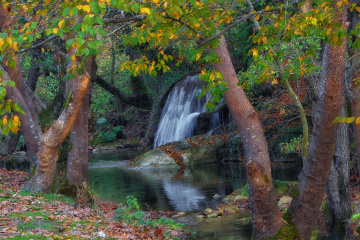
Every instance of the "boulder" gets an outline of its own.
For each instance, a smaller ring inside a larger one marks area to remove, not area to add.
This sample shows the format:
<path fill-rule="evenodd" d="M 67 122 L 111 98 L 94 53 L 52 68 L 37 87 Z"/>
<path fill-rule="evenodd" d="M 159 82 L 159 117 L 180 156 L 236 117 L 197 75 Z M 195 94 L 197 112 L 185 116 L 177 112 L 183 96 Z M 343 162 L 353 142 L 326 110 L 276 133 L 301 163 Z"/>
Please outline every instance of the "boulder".
<path fill-rule="evenodd" d="M 179 168 L 181 166 L 191 167 L 202 164 L 211 163 L 222 160 L 221 153 L 219 156 L 219 152 L 223 151 L 226 142 L 220 136 L 202 135 L 200 136 L 195 136 L 191 138 L 166 144 L 143 154 L 130 161 L 126 166 L 134 168 L 164 168 L 162 169 L 171 168 Z M 177 158 L 177 163 L 173 160 Z"/>
<path fill-rule="evenodd" d="M 176 163 L 170 156 L 158 149 L 154 149 L 152 150 L 147 152 L 139 156 L 132 160 L 127 163 L 127 167 L 144 169 L 167 168 L 178 168 L 178 166 Z"/>
<path fill-rule="evenodd" d="M 285 196 L 281 197 L 278 203 L 278 205 L 280 209 L 284 209 L 288 208 L 292 200 L 292 198 L 288 196 Z"/>

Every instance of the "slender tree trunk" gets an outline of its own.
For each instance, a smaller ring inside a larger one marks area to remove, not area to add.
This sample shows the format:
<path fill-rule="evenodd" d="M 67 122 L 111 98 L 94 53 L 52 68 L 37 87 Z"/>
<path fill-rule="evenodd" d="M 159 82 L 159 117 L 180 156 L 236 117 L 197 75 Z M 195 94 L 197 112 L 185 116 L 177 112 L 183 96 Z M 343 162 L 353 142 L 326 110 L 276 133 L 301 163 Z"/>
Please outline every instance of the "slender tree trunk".
<path fill-rule="evenodd" d="M 80 186 L 83 181 L 87 181 L 88 177 L 88 130 L 89 108 L 89 104 L 91 88 L 91 83 L 90 83 L 85 97 L 83 105 L 75 122 L 72 128 L 70 133 L 71 149 L 68 155 L 67 164 L 67 176 L 68 184 L 71 185 Z M 96 71 L 97 67 L 94 59 L 92 61 L 91 69 L 88 70 L 89 74 L 91 71 L 91 79 L 96 78 Z"/>
<path fill-rule="evenodd" d="M 350 157 L 349 144 L 348 123 L 340 123 L 338 129 L 337 134 L 337 138 L 335 158 L 331 165 L 329 177 L 327 183 L 327 200 L 326 205 L 329 211 L 324 212 L 326 213 L 327 229 L 330 236 L 336 234 L 333 229 L 345 228 L 351 216 L 350 201 L 349 172 L 349 163 Z M 345 106 L 343 106 L 341 110 L 341 116 L 347 116 Z"/>
<path fill-rule="evenodd" d="M 110 82 L 113 86 L 114 85 L 115 79 L 115 69 L 116 57 L 116 53 L 114 49 L 115 48 L 111 48 L 111 61 Z"/>
<path fill-rule="evenodd" d="M 325 187 L 329 174 L 336 143 L 337 125 L 333 123 L 334 119 L 340 115 L 340 111 L 343 101 L 342 96 L 346 51 L 346 42 L 345 39 L 340 47 L 327 44 L 324 49 L 322 78 L 317 111 L 318 116 L 318 120 L 313 128 L 313 134 L 308 152 L 307 158 L 299 178 L 298 190 L 299 194 L 297 198 L 293 199 L 289 210 L 291 214 L 292 220 L 301 235 L 302 239 L 310 239 L 311 234 L 320 215 L 320 208 L 325 192 Z M 346 11 L 341 11 L 337 8 L 337 22 L 341 24 L 345 27 L 346 15 Z"/>
<path fill-rule="evenodd" d="M 281 213 L 278 207 L 274 191 L 271 173 L 271 165 L 268 151 L 267 142 L 265 138 L 262 126 L 254 109 L 241 87 L 237 85 L 238 79 L 230 58 L 225 39 L 222 35 L 220 41 L 220 45 L 215 50 L 221 62 L 214 64 L 214 69 L 222 73 L 224 79 L 227 83 L 229 90 L 224 94 L 226 102 L 234 118 L 244 144 L 245 153 L 247 165 L 249 192 L 251 207 L 253 227 L 253 233 L 255 237 L 265 237 L 275 234 L 283 223 Z"/>
<path fill-rule="evenodd" d="M 5 156 L 10 155 L 15 151 L 16 147 L 17 144 L 19 140 L 21 135 L 20 132 L 16 133 L 14 133 L 10 132 L 5 138 L 1 145 L 0 150 L 0 155 Z"/>
<path fill-rule="evenodd" d="M 356 116 L 356 117 L 360 116 L 360 58 L 359 51 L 356 51 L 354 55 L 352 60 L 351 77 L 352 81 L 350 86 L 351 94 L 351 108 L 352 116 Z M 358 170 L 358 173 L 360 173 L 360 124 L 356 124 L 355 121 L 352 126 L 353 128 L 355 144 L 356 158 Z"/>

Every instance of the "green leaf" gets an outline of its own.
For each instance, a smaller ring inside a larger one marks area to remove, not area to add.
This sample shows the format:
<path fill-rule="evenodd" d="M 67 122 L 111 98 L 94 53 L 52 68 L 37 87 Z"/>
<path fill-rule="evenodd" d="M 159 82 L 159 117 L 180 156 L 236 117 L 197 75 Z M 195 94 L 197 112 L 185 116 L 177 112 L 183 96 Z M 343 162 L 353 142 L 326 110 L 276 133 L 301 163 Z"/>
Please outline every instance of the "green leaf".
<path fill-rule="evenodd" d="M 136 3 L 132 3 L 131 6 L 131 7 L 135 13 L 138 13 L 139 11 L 139 7 L 138 3 L 134 2 Z"/>
<path fill-rule="evenodd" d="M 62 11 L 62 15 L 63 17 L 67 17 L 71 9 L 69 6 L 68 8 L 66 8 Z"/>
<path fill-rule="evenodd" d="M 75 16 L 78 12 L 78 8 L 76 7 L 74 7 L 71 11 L 72 16 Z"/>
<path fill-rule="evenodd" d="M 8 135 L 10 130 L 8 127 L 6 127 L 3 132 L 5 134 L 3 135 Z"/>
<path fill-rule="evenodd" d="M 97 16 L 96 17 L 96 22 L 100 25 L 104 25 L 104 23 L 105 23 L 103 19 Z"/>
<path fill-rule="evenodd" d="M 8 81 L 8 84 L 13 87 L 15 87 L 15 82 L 13 81 Z M 0 75 L 1 75 L 1 74 L 0 73 Z"/>
<path fill-rule="evenodd" d="M 356 221 L 354 220 L 360 219 L 360 213 L 357 213 L 353 215 L 352 214 L 351 221 Z"/>

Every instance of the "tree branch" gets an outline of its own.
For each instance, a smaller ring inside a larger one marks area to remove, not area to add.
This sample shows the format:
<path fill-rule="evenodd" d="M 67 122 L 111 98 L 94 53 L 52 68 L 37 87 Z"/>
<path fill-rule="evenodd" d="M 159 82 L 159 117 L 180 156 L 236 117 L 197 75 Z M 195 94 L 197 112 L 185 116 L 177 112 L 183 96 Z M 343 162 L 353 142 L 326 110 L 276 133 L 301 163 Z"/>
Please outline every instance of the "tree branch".
<path fill-rule="evenodd" d="M 101 87 L 110 93 L 121 101 L 129 105 L 131 105 L 140 108 L 146 109 L 150 109 L 151 107 L 151 102 L 146 99 L 139 99 L 139 97 L 126 94 L 121 91 L 112 84 L 109 83 L 101 77 L 97 75 L 94 81 L 96 83 Z"/>
<path fill-rule="evenodd" d="M 218 38 L 225 33 L 235 26 L 248 19 L 254 18 L 259 15 L 261 15 L 267 13 L 274 12 L 278 11 L 282 9 L 282 7 L 277 7 L 270 10 L 265 10 L 265 9 L 255 12 L 250 13 L 242 17 L 241 17 L 237 20 L 232 22 L 228 25 L 221 31 L 219 31 L 214 35 L 202 41 L 197 41 L 198 45 L 200 46 L 204 45 L 209 42 Z M 296 0 L 286 5 L 289 6 L 294 5 L 301 2 L 303 0 Z"/>

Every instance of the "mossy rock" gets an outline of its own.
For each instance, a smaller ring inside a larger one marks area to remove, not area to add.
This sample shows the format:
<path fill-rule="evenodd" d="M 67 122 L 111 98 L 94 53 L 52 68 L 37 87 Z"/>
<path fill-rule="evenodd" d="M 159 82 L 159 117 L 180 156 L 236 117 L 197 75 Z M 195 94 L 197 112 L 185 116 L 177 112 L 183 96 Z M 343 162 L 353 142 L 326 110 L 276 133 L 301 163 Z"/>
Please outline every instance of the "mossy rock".
<path fill-rule="evenodd" d="M 239 208 L 235 205 L 229 204 L 227 204 L 219 208 L 219 211 L 229 213 L 236 213 L 240 212 Z"/>

